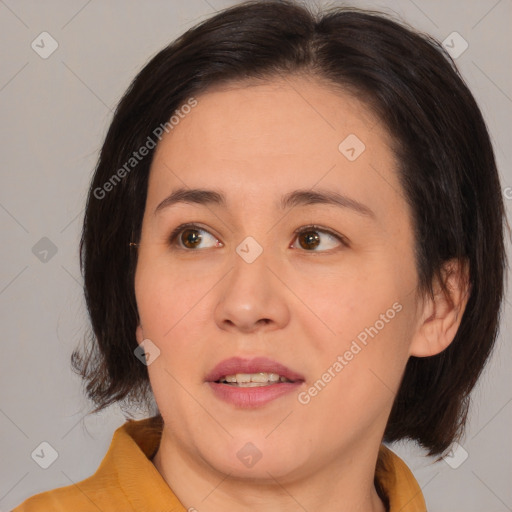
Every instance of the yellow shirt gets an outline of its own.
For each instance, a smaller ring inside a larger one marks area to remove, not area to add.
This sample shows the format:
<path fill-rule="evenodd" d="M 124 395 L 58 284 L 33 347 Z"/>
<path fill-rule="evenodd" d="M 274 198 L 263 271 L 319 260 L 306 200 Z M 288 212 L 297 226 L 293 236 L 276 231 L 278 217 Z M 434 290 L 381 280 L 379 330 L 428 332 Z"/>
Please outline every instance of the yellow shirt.
<path fill-rule="evenodd" d="M 159 445 L 161 434 L 161 422 L 155 421 L 154 417 L 136 421 L 129 420 L 115 431 L 110 447 L 96 472 L 90 477 L 75 484 L 40 493 L 27 499 L 11 512 L 187 512 L 153 464 L 151 460 Z M 385 446 L 381 444 L 376 476 L 389 500 L 390 512 L 426 512 L 425 502 L 420 488 L 411 472 L 403 461 Z"/>

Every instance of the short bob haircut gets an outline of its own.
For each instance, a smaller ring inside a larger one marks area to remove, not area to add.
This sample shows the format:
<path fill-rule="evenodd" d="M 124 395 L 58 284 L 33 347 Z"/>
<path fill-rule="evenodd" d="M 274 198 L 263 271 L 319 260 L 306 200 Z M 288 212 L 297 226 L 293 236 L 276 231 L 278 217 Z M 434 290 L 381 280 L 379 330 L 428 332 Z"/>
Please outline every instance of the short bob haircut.
<path fill-rule="evenodd" d="M 247 85 L 296 76 L 312 77 L 336 91 L 343 91 L 362 101 L 379 118 L 394 140 L 393 150 L 400 165 L 397 171 L 404 194 L 412 212 L 415 241 L 415 263 L 419 278 L 418 292 L 433 297 L 433 278 L 437 277 L 445 290 L 442 265 L 453 257 L 469 263 L 470 296 L 457 333 L 452 343 L 437 356 L 410 357 L 384 433 L 386 443 L 410 438 L 429 451 L 427 455 L 440 455 L 463 435 L 469 407 L 469 395 L 483 369 L 497 337 L 504 289 L 504 274 L 508 270 L 503 233 L 505 217 L 503 199 L 492 146 L 482 114 L 449 55 L 437 41 L 380 12 L 336 6 L 318 14 L 292 1 L 248 1 L 226 9 L 192 28 L 154 56 L 136 76 L 117 107 L 103 145 L 88 196 L 80 245 L 80 266 L 84 278 L 85 298 L 92 325 L 84 355 L 77 348 L 71 357 L 73 369 L 82 376 L 86 394 L 96 404 L 93 414 L 116 402 L 147 405 L 152 396 L 147 369 L 134 354 L 137 344 L 135 333 L 139 321 L 134 290 L 137 251 L 129 242 L 139 243 L 153 149 L 114 184 L 104 186 L 149 139 L 157 127 L 162 126 L 191 98 L 222 85 Z"/>

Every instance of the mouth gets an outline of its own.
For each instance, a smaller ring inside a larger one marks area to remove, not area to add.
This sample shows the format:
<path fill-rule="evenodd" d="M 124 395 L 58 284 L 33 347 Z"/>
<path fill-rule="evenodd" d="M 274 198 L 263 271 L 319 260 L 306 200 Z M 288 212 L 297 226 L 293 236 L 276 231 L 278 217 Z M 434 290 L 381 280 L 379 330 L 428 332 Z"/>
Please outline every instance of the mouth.
<path fill-rule="evenodd" d="M 205 382 L 212 382 L 241 387 L 253 387 L 268 386 L 283 383 L 293 383 L 302 382 L 305 380 L 303 376 L 278 362 L 264 357 L 260 357 L 249 359 L 245 359 L 238 357 L 234 357 L 220 362 L 205 378 Z"/>
<path fill-rule="evenodd" d="M 205 379 L 211 390 L 217 398 L 238 408 L 249 408 L 260 407 L 273 401 L 297 391 L 305 380 L 303 376 L 280 363 L 263 357 L 248 359 L 234 357 L 219 363 L 209 374 Z"/>
<path fill-rule="evenodd" d="M 284 382 L 296 382 L 276 373 L 258 372 L 260 373 L 240 373 L 231 375 L 227 375 L 214 382 L 239 387 L 258 387 L 267 386 Z"/>

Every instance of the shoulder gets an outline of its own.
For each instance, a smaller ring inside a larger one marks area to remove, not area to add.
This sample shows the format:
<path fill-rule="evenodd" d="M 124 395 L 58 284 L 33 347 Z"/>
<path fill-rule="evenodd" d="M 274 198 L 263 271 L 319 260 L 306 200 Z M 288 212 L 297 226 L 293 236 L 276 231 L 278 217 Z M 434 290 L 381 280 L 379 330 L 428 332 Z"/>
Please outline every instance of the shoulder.
<path fill-rule="evenodd" d="M 71 511 L 76 512 L 98 512 L 98 510 L 133 510 L 117 483 L 111 479 L 104 479 L 94 475 L 86 479 L 68 486 L 58 488 L 40 493 L 28 498 L 11 511 L 14 512 L 67 512 Z"/>
<path fill-rule="evenodd" d="M 165 497 L 164 502 L 174 496 L 148 458 L 159 445 L 162 423 L 158 417 L 154 417 L 136 421 L 129 420 L 115 431 L 108 451 L 95 473 L 84 480 L 62 487 L 37 494 L 27 499 L 11 512 L 93 512 L 112 510 L 125 512 L 146 510 L 146 505 L 161 496 Z"/>

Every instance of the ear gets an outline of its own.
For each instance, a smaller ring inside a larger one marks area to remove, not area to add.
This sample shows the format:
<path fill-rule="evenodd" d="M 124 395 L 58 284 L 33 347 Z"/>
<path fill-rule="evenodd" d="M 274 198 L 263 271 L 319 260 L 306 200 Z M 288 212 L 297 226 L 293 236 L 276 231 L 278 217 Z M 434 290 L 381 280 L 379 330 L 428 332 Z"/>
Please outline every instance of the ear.
<path fill-rule="evenodd" d="M 410 355 L 418 357 L 426 357 L 438 354 L 447 348 L 452 342 L 460 325 L 461 320 L 470 295 L 469 272 L 469 265 L 467 260 L 460 260 L 452 259 L 445 263 L 442 270 L 442 274 L 447 290 L 447 294 L 443 291 L 437 277 L 433 283 L 434 297 L 428 297 L 424 299 L 421 307 L 419 324 L 410 346 Z"/>
<path fill-rule="evenodd" d="M 142 326 L 139 324 L 136 329 L 136 335 L 137 343 L 140 345 L 145 338 L 144 337 L 143 333 Z"/>

